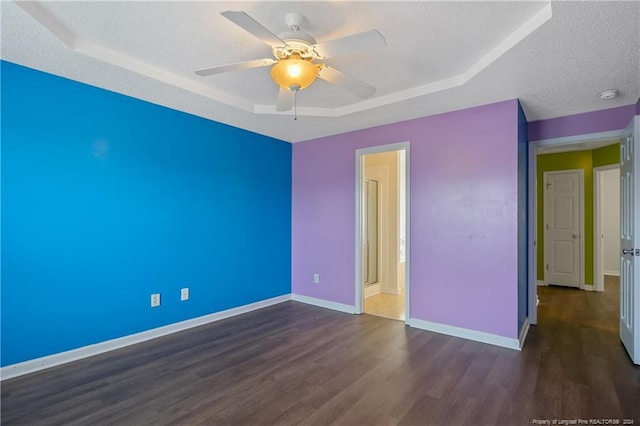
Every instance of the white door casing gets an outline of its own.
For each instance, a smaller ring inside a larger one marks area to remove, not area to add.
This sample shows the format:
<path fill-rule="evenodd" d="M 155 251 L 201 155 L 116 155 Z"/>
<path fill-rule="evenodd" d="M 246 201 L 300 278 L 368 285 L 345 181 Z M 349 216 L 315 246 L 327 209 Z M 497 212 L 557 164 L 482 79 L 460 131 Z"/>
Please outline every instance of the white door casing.
<path fill-rule="evenodd" d="M 545 238 L 545 283 L 580 288 L 583 282 L 582 278 L 583 262 L 583 181 L 584 171 L 580 169 L 548 172 L 544 172 Z"/>
<path fill-rule="evenodd" d="M 626 133 L 620 144 L 620 215 L 620 237 L 621 241 L 620 268 L 620 337 L 634 364 L 640 364 L 640 257 L 640 206 L 640 175 L 634 166 L 640 164 L 640 154 L 638 147 L 637 139 L 640 132 L 640 116 L 636 116 L 626 129 Z"/>

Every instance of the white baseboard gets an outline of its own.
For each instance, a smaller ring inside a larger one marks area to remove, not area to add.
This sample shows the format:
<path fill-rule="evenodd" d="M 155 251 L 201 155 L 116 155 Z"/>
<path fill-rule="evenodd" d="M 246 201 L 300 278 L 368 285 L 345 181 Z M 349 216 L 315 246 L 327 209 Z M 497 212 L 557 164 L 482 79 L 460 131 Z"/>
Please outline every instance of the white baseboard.
<path fill-rule="evenodd" d="M 382 291 L 382 287 L 380 283 L 376 283 L 378 284 L 367 285 L 369 286 L 364 286 L 364 297 L 367 298 L 381 293 Z"/>
<path fill-rule="evenodd" d="M 548 286 L 548 284 L 547 284 L 542 280 L 537 280 L 537 286 Z"/>
<path fill-rule="evenodd" d="M 519 349 L 522 350 L 527 335 L 530 328 L 530 324 L 528 316 L 524 322 L 522 329 L 521 329 L 518 341 L 519 341 Z"/>
<path fill-rule="evenodd" d="M 610 271 L 605 270 L 603 274 L 603 275 L 616 276 L 620 276 L 620 271 L 614 271 L 608 270 Z"/>
<path fill-rule="evenodd" d="M 595 291 L 595 286 L 593 285 L 583 283 L 582 285 L 581 283 L 580 289 L 587 291 Z"/>
<path fill-rule="evenodd" d="M 330 309 L 347 313 L 354 314 L 355 312 L 355 306 L 334 302 L 307 296 L 295 294 L 291 294 L 291 300 Z"/>
<path fill-rule="evenodd" d="M 235 316 L 280 303 L 291 300 L 291 295 L 287 294 L 272 298 L 187 320 L 118 338 L 31 360 L 6 366 L 0 368 L 0 381 L 9 379 L 85 358 L 114 350 L 195 327 Z"/>
<path fill-rule="evenodd" d="M 520 350 L 521 348 L 519 339 L 506 337 L 488 333 L 473 330 L 426 321 L 413 318 L 409 318 L 406 322 L 409 326 L 425 330 L 476 341 L 516 350 Z"/>

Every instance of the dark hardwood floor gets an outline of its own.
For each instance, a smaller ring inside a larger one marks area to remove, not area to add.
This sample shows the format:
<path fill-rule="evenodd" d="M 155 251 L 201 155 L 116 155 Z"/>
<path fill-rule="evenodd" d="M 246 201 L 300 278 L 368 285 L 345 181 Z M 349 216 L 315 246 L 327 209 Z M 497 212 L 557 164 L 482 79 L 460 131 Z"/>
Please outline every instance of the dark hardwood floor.
<path fill-rule="evenodd" d="M 406 327 L 402 322 L 366 315 L 354 316 L 291 301 L 236 317 L 1 383 L 2 425 L 62 424 L 67 425 L 134 425 L 157 424 L 198 425 L 326 425 L 330 424 L 353 425 L 533 425 L 535 420 L 592 420 L 628 419 L 640 425 L 640 368 L 631 363 L 618 338 L 617 280 L 607 278 L 605 294 L 553 287 L 540 288 L 539 325 L 532 327 L 522 352 L 497 347 Z"/>

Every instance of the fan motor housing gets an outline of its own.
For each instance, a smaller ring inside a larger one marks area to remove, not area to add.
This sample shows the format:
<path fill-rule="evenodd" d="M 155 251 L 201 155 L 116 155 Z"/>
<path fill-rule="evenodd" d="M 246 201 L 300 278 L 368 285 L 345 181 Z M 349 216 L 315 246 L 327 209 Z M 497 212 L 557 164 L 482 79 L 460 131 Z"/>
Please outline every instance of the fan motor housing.
<path fill-rule="evenodd" d="M 295 54 L 304 59 L 313 59 L 314 57 L 311 51 L 311 46 L 317 43 L 312 36 L 300 31 L 293 31 L 291 32 L 287 32 L 279 35 L 279 38 L 286 42 L 288 46 L 281 46 L 273 47 L 273 53 L 276 59 L 278 60 L 287 58 Z"/>

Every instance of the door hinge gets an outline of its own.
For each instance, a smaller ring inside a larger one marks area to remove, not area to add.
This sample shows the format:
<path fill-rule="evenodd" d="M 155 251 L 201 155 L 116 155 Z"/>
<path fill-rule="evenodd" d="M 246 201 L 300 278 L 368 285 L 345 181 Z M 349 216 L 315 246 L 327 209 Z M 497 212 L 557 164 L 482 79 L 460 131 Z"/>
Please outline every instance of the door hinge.
<path fill-rule="evenodd" d="M 546 264 L 546 270 L 549 270 L 549 264 Z"/>
<path fill-rule="evenodd" d="M 547 223 L 546 225 L 546 230 L 550 229 L 549 228 L 549 226 Z"/>

